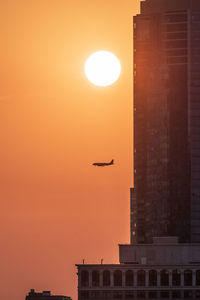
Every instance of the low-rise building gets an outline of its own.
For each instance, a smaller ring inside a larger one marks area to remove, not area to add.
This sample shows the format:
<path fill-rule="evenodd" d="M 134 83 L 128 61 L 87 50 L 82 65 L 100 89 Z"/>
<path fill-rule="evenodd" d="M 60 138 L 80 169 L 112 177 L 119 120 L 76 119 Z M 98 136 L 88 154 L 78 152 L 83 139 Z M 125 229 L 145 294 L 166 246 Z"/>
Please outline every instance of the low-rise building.
<path fill-rule="evenodd" d="M 200 244 L 179 244 L 177 238 L 173 237 L 154 238 L 154 243 L 150 244 L 119 245 L 119 254 L 120 264 L 78 264 L 78 300 L 92 300 L 115 299 L 117 300 L 128 299 L 196 299 L 200 298 Z"/>
<path fill-rule="evenodd" d="M 70 297 L 61 295 L 52 295 L 50 291 L 37 292 L 36 293 L 34 289 L 31 289 L 28 295 L 26 296 L 26 300 L 73 300 Z"/>

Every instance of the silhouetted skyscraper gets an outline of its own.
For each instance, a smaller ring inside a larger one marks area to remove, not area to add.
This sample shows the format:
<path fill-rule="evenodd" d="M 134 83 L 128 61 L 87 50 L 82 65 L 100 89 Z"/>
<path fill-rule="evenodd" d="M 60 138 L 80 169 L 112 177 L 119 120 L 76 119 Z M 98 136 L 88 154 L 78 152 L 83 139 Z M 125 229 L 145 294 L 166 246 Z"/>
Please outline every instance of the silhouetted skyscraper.
<path fill-rule="evenodd" d="M 134 191 L 132 191 L 132 207 L 131 242 L 144 243 L 152 243 L 153 237 L 158 236 L 177 236 L 180 242 L 200 242 L 200 0 L 147 0 L 141 3 L 141 13 L 134 18 L 134 159 Z"/>

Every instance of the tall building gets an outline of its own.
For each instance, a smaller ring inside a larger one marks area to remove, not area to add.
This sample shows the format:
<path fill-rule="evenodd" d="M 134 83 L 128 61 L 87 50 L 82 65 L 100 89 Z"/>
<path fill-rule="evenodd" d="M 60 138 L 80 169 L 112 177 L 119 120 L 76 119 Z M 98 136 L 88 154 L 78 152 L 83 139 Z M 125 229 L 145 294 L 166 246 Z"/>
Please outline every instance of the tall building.
<path fill-rule="evenodd" d="M 134 17 L 134 176 L 134 190 L 132 198 L 134 209 L 134 215 L 132 212 L 131 243 L 152 243 L 154 236 L 177 236 L 180 242 L 200 242 L 200 0 L 147 0 L 141 3 L 141 14 Z"/>
<path fill-rule="evenodd" d="M 119 245 L 119 264 L 78 264 L 78 300 L 98 300 L 111 299 L 119 300 L 150 299 L 200 299 L 200 293 L 200 0 L 146 0 L 141 3 L 141 13 L 134 18 L 134 188 L 131 188 L 130 199 L 131 220 L 130 225 L 131 235 L 131 243 L 127 245 Z"/>

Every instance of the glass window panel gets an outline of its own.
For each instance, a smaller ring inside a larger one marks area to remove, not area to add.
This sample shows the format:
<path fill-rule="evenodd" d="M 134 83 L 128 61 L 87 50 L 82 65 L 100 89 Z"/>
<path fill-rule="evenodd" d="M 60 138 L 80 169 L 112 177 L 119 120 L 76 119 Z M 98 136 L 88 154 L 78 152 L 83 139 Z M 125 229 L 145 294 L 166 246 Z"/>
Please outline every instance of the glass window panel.
<path fill-rule="evenodd" d="M 168 24 L 167 27 L 167 31 L 170 32 L 183 31 L 187 31 L 187 24 L 185 23 L 181 23 L 179 24 Z"/>

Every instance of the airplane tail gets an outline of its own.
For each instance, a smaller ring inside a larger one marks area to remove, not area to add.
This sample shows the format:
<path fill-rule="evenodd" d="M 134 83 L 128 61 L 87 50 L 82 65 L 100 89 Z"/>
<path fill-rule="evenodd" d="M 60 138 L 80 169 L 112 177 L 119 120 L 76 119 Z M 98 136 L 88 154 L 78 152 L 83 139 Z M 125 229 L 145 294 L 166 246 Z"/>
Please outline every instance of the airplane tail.
<path fill-rule="evenodd" d="M 111 160 L 110 164 L 114 164 L 114 160 Z"/>

